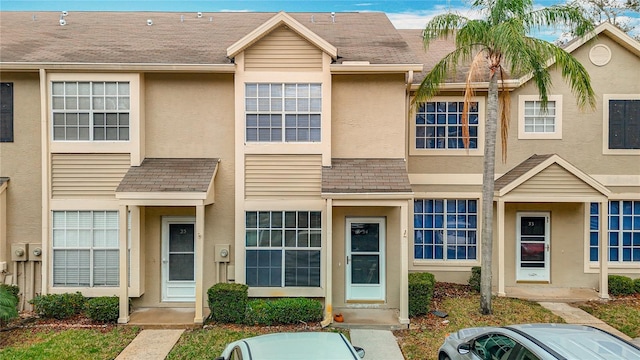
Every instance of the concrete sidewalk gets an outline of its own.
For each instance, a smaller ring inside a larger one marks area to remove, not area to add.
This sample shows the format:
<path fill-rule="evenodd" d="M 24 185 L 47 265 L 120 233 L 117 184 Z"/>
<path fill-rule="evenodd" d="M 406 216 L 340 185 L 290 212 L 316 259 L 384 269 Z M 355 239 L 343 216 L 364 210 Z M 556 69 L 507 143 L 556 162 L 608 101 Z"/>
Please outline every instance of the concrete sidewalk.
<path fill-rule="evenodd" d="M 365 360 L 405 360 L 398 345 L 395 337 L 391 331 L 387 330 L 359 329 L 350 329 L 350 337 L 352 345 L 362 347 L 365 351 Z"/>
<path fill-rule="evenodd" d="M 640 346 L 640 338 L 633 339 L 602 321 L 581 309 L 568 305 L 570 304 L 559 302 L 539 302 L 539 304 L 565 320 L 569 324 L 579 324 L 592 326 L 606 331 L 626 340 L 630 341 Z"/>
<path fill-rule="evenodd" d="M 168 354 L 179 339 L 184 330 L 142 330 L 136 337 L 116 358 L 116 360 L 154 360 L 165 359 Z"/>

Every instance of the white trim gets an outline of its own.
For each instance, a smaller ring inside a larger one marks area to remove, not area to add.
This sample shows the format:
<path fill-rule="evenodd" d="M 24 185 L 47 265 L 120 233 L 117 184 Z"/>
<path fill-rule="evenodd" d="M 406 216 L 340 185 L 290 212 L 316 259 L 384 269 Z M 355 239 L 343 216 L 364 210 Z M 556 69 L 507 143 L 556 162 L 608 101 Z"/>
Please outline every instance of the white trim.
<path fill-rule="evenodd" d="M 416 105 L 411 108 L 409 128 L 409 155 L 420 156 L 483 156 L 484 148 L 484 130 L 486 118 L 485 97 L 479 96 L 473 96 L 470 102 L 477 102 L 478 106 L 477 149 L 420 149 L 416 148 Z M 460 102 L 464 101 L 464 96 L 436 96 L 424 102 Z"/>
<path fill-rule="evenodd" d="M 602 146 L 603 154 L 608 155 L 640 155 L 640 149 L 609 149 L 609 101 L 614 100 L 640 100 L 640 93 L 636 94 L 603 94 L 603 109 L 602 124 L 603 128 L 602 137 L 603 141 Z"/>
<path fill-rule="evenodd" d="M 562 111 L 562 102 L 563 98 L 562 95 L 548 95 L 548 101 L 554 103 L 555 107 L 554 126 L 556 131 L 552 132 L 527 132 L 525 128 L 525 103 L 531 101 L 542 101 L 539 95 L 518 95 L 518 139 L 562 139 L 562 120 L 563 116 Z M 543 116 L 549 116 L 548 114 Z"/>

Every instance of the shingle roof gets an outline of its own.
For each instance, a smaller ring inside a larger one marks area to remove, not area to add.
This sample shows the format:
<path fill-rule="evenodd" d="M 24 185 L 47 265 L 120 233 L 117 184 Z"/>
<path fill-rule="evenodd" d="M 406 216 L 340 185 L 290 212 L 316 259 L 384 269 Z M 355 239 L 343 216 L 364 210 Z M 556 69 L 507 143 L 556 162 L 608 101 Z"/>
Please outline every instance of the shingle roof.
<path fill-rule="evenodd" d="M 199 19 L 195 13 L 124 12 L 71 12 L 64 18 L 67 24 L 62 27 L 59 23 L 61 12 L 11 12 L 1 11 L 0 19 L 0 62 L 32 62 L 154 64 L 228 64 L 232 61 L 226 57 L 226 49 L 272 17 L 276 13 L 205 13 Z M 372 64 L 419 64 L 417 58 L 384 13 L 367 12 L 363 13 L 337 13 L 334 24 L 329 13 L 289 13 L 292 17 L 330 43 L 338 49 L 339 61 L 368 61 Z M 147 20 L 151 20 L 154 25 L 147 25 Z"/>
<path fill-rule="evenodd" d="M 144 160 L 140 166 L 133 166 L 129 169 L 116 190 L 116 192 L 207 192 L 215 172 L 219 160 L 216 158 L 148 158 Z"/>
<path fill-rule="evenodd" d="M 332 159 L 332 167 L 323 167 L 322 176 L 322 193 L 377 193 L 408 192 L 412 191 L 408 177 L 405 159 Z"/>
<path fill-rule="evenodd" d="M 498 191 L 499 190 L 510 184 L 526 173 L 546 160 L 553 156 L 553 154 L 537 155 L 535 154 L 516 166 L 496 180 L 494 184 L 495 188 L 494 190 Z"/>

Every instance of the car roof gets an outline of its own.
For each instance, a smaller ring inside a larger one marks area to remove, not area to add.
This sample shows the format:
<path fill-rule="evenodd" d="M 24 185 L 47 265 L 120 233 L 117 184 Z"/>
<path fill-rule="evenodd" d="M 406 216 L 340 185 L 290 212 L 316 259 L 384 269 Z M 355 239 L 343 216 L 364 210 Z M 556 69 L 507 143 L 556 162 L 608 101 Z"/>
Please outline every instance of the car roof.
<path fill-rule="evenodd" d="M 263 335 L 242 340 L 246 345 L 250 351 L 252 360 L 273 359 L 308 359 L 312 360 L 331 359 L 339 360 L 344 359 L 359 359 L 353 351 L 346 338 L 341 333 L 327 332 L 298 332 L 296 333 L 278 333 Z"/>
<path fill-rule="evenodd" d="M 524 324 L 504 327 L 516 332 L 534 342 L 546 347 L 561 356 L 567 359 L 589 359 L 593 360 L 608 359 L 640 360 L 640 348 L 637 347 L 621 339 L 599 329 L 588 326 L 568 324 Z"/>

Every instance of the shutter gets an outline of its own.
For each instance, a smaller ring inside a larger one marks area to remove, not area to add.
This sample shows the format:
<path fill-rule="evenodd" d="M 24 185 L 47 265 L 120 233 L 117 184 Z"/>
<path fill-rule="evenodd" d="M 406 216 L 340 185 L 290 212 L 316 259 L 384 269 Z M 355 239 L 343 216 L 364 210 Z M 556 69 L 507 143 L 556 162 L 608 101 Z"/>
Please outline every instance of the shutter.
<path fill-rule="evenodd" d="M 0 142 L 13 142 L 13 83 L 0 83 Z"/>
<path fill-rule="evenodd" d="M 625 149 L 624 132 L 624 100 L 610 100 L 609 105 L 609 149 Z"/>
<path fill-rule="evenodd" d="M 628 149 L 640 149 L 640 100 L 625 100 L 624 122 L 625 148 Z"/>

